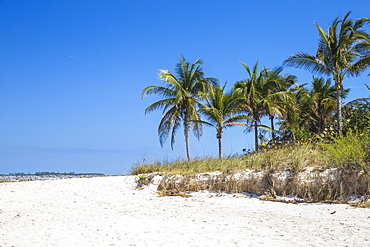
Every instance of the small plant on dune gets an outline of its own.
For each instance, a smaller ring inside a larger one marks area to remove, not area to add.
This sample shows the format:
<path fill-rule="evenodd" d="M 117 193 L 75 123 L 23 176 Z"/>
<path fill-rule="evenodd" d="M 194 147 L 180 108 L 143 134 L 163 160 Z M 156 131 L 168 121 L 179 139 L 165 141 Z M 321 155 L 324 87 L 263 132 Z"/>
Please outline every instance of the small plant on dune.
<path fill-rule="evenodd" d="M 146 174 L 142 174 L 144 175 L 140 175 L 138 180 L 136 181 L 137 185 L 137 189 L 140 189 L 144 187 L 142 186 L 146 186 L 152 183 L 155 176 L 155 174 L 150 174 L 152 175 Z"/>

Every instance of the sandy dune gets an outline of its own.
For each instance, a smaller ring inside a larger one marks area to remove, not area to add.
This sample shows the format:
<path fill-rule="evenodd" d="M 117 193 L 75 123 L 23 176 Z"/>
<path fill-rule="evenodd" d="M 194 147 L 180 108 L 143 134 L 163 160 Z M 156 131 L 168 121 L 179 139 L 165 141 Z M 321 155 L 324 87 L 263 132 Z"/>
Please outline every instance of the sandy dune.
<path fill-rule="evenodd" d="M 370 246 L 370 209 L 356 209 L 346 205 L 312 204 L 289 204 L 263 201 L 239 194 L 216 196 L 210 193 L 193 193 L 190 198 L 176 197 L 156 197 L 154 184 L 142 190 L 135 190 L 134 177 L 103 177 L 99 178 L 81 178 L 50 181 L 37 181 L 0 184 L 0 246 L 128 246 L 290 246 Z"/>

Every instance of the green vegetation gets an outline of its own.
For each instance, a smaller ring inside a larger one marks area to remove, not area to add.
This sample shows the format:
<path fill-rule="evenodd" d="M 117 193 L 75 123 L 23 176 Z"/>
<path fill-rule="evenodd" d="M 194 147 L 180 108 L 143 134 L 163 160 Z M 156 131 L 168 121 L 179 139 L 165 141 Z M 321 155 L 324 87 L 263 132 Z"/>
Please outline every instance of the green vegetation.
<path fill-rule="evenodd" d="M 165 111 L 158 128 L 159 141 L 162 145 L 170 133 L 172 148 L 176 131 L 183 125 L 187 156 L 187 160 L 138 164 L 132 168 L 132 175 L 160 173 L 165 176 L 158 188 L 161 196 L 185 195 L 186 191 L 206 190 L 263 194 L 268 199 L 278 200 L 277 196 L 293 195 L 308 201 L 335 201 L 346 202 L 354 195 L 368 196 L 370 192 L 370 98 L 360 98 L 343 105 L 342 100 L 347 96 L 349 89 L 343 89 L 344 76 L 358 76 L 370 66 L 370 35 L 364 29 L 365 25 L 370 24 L 370 18 L 351 20 L 349 11 L 343 19 L 335 18 L 326 32 L 315 22 L 319 37 L 316 55 L 300 52 L 288 57 L 283 64 L 288 66 L 305 69 L 311 72 L 325 77 L 313 77 L 310 85 L 298 83 L 295 75 L 282 75 L 283 67 L 259 69 L 258 62 L 251 67 L 241 62 L 249 77 L 233 83 L 231 92 L 225 93 L 225 87 L 220 87 L 215 78 L 205 78 L 201 67 L 203 63 L 198 60 L 190 65 L 182 56 L 176 67 L 177 78 L 167 70 L 161 70 L 159 75 L 165 86 L 151 86 L 143 89 L 143 97 L 150 94 L 155 94 L 163 98 L 147 107 L 146 113 L 160 108 Z M 222 136 L 225 129 L 232 126 L 241 126 L 254 132 L 255 146 L 254 151 L 238 156 L 223 158 L 222 147 Z M 190 159 L 189 142 L 188 136 L 191 125 L 195 135 L 200 138 L 203 124 L 215 128 L 219 145 L 218 158 L 209 157 Z M 142 175 L 138 184 L 147 185 L 154 175 Z M 270 119 L 270 126 L 262 125 L 260 121 L 265 118 Z M 246 169 L 255 170 L 252 175 L 240 176 L 241 173 L 250 172 Z M 271 140 L 264 137 L 266 132 L 271 132 Z M 212 175 L 203 174 L 218 171 Z M 363 206 L 370 203 L 370 198 Z M 207 176 L 200 180 L 199 176 Z"/>
<path fill-rule="evenodd" d="M 255 169 L 264 170 L 286 168 L 296 172 L 304 170 L 307 166 L 322 167 L 335 167 L 346 170 L 352 169 L 369 174 L 370 170 L 369 160 L 370 98 L 361 98 L 342 105 L 342 101 L 350 90 L 343 88 L 344 76 L 358 76 L 370 66 L 370 36 L 364 29 L 365 25 L 370 24 L 370 18 L 351 20 L 349 11 L 343 19 L 337 18 L 331 23 L 327 33 L 315 22 L 319 37 L 318 48 L 315 56 L 300 52 L 288 57 L 282 64 L 303 69 L 328 77 L 312 77 L 311 85 L 299 84 L 295 75 L 282 75 L 283 67 L 278 67 L 273 69 L 265 68 L 259 70 L 258 61 L 251 67 L 241 62 L 249 77 L 234 83 L 230 92 L 225 93 L 225 87 L 220 87 L 215 78 L 205 78 L 202 68 L 203 63 L 199 60 L 191 64 L 181 56 L 176 68 L 177 77 L 167 70 L 160 70 L 159 75 L 165 86 L 151 86 L 144 89 L 142 96 L 154 94 L 164 98 L 146 107 L 146 113 L 163 108 L 164 114 L 157 129 L 161 146 L 170 134 L 173 147 L 176 131 L 183 125 L 187 159 L 170 162 L 154 162 L 150 164 L 137 164 L 132 170 L 133 174 L 151 173 L 155 172 L 184 174 L 204 172 Z M 254 131 L 255 145 L 254 152 L 238 157 L 229 157 L 222 160 L 222 133 L 229 126 L 240 126 Z M 204 124 L 215 128 L 219 146 L 219 158 L 199 158 L 191 160 L 188 135 L 191 125 L 196 136 L 200 138 Z M 271 126 L 261 125 L 262 118 L 269 118 Z M 268 131 L 273 138 L 267 140 L 264 136 Z"/>
<path fill-rule="evenodd" d="M 345 170 L 352 170 L 363 171 L 365 174 L 370 175 L 370 131 L 359 133 L 355 133 L 351 131 L 346 135 L 332 138 L 322 143 L 322 141 L 310 143 L 297 143 L 274 146 L 273 148 L 265 147 L 263 151 L 255 152 L 238 157 L 229 157 L 224 159 L 208 158 L 204 158 L 192 159 L 191 161 L 179 160 L 172 162 L 156 162 L 144 164 L 138 164 L 132 168 L 131 174 L 135 175 L 140 174 L 154 173 L 175 174 L 184 174 L 219 171 L 223 172 L 231 170 L 236 171 L 241 171 L 247 169 L 267 170 L 272 168 L 275 169 L 289 169 L 296 172 L 305 170 L 308 167 L 332 168 L 336 167 Z"/>
<path fill-rule="evenodd" d="M 258 62 L 256 62 L 251 70 L 246 64 L 242 63 L 248 74 L 248 79 L 236 82 L 233 88 L 235 94 L 243 96 L 244 100 L 241 111 L 247 113 L 252 119 L 252 124 L 254 129 L 255 143 L 255 150 L 259 150 L 258 135 L 258 128 L 261 127 L 267 129 L 269 128 L 266 126 L 261 126 L 260 122 L 263 116 L 267 115 L 272 122 L 271 128 L 273 135 L 275 135 L 273 119 L 276 116 L 282 117 L 284 109 L 283 106 L 290 102 L 290 95 L 287 88 L 295 83 L 295 77 L 291 75 L 285 76 L 280 75 L 282 68 L 271 70 L 264 68 L 262 71 L 258 72 Z"/>
<path fill-rule="evenodd" d="M 157 162 L 150 164 L 139 164 L 132 168 L 132 175 L 145 174 L 152 175 L 140 175 L 138 186 L 148 185 L 152 180 L 154 174 L 160 173 L 164 177 L 158 187 L 158 195 L 163 196 L 181 196 L 188 197 L 187 192 L 205 190 L 232 193 L 246 192 L 261 195 L 259 199 L 277 201 L 285 201 L 278 196 L 294 196 L 293 202 L 316 202 L 320 201 L 342 203 L 348 203 L 354 195 L 361 196 L 362 202 L 353 205 L 361 207 L 369 207 L 370 200 L 368 198 L 370 191 L 370 134 L 358 134 L 350 132 L 347 136 L 335 137 L 331 143 L 322 144 L 314 143 L 292 144 L 280 145 L 276 147 L 238 157 L 229 157 L 225 159 L 208 158 L 194 159 L 190 161 L 177 161 L 170 163 L 163 163 Z M 250 170 L 255 171 L 250 174 Z"/>
<path fill-rule="evenodd" d="M 153 93 L 163 98 L 148 106 L 144 112 L 148 113 L 161 108 L 164 114 L 159 124 L 158 133 L 160 144 L 163 145 L 168 136 L 171 135 L 171 147 L 173 147 L 176 132 L 182 127 L 184 131 L 187 158 L 190 162 L 189 132 L 192 126 L 196 137 L 201 137 L 203 124 L 214 127 L 219 144 L 219 158 L 222 158 L 222 133 L 228 127 L 237 125 L 243 127 L 248 131 L 253 130 L 255 142 L 254 151 L 259 151 L 266 147 L 275 147 L 280 144 L 303 142 L 314 140 L 326 141 L 331 138 L 345 134 L 350 131 L 359 132 L 369 128 L 370 114 L 369 98 L 360 98 L 342 106 L 342 101 L 350 90 L 343 88 L 343 81 L 345 76 L 358 76 L 370 66 L 370 36 L 364 29 L 365 25 L 370 24 L 370 19 L 364 18 L 353 20 L 349 18 L 350 11 L 341 19 L 337 18 L 331 23 L 327 33 L 315 22 L 319 37 L 318 48 L 315 56 L 300 52 L 288 57 L 283 63 L 288 66 L 306 69 L 310 71 L 327 77 L 313 77 L 310 87 L 305 84 L 299 85 L 294 75 L 282 75 L 283 67 L 278 67 L 273 69 L 265 68 L 259 70 L 258 61 L 251 67 L 241 62 L 247 73 L 247 78 L 233 83 L 231 92 L 225 93 L 225 86 L 221 88 L 215 78 L 206 78 L 202 68 L 203 64 L 199 59 L 191 64 L 180 55 L 180 62 L 176 64 L 176 76 L 167 70 L 160 70 L 159 76 L 164 86 L 149 86 L 142 91 L 142 98 Z M 270 121 L 270 126 L 262 125 L 260 121 L 267 117 Z M 264 136 L 269 131 L 272 137 L 269 141 Z"/>
<path fill-rule="evenodd" d="M 327 33 L 315 22 L 316 27 L 319 33 L 318 48 L 315 56 L 301 52 L 289 57 L 284 62 L 286 65 L 305 69 L 315 73 L 331 76 L 335 82 L 336 96 L 336 104 L 337 126 L 338 130 L 342 131 L 342 99 L 343 83 L 344 77 L 348 75 L 353 76 L 357 76 L 369 67 L 370 63 L 369 54 L 369 34 L 363 29 L 365 24 L 370 23 L 370 19 L 366 18 L 361 18 L 354 21 L 348 18 L 351 12 L 348 12 L 341 21 L 338 17 L 334 20 L 329 28 Z"/>
<path fill-rule="evenodd" d="M 350 170 L 362 170 L 365 174 L 370 175 L 370 132 L 368 131 L 358 134 L 351 131 L 344 136 L 335 137 L 332 144 L 321 144 L 327 150 L 327 154 L 334 164 L 343 169 Z"/>

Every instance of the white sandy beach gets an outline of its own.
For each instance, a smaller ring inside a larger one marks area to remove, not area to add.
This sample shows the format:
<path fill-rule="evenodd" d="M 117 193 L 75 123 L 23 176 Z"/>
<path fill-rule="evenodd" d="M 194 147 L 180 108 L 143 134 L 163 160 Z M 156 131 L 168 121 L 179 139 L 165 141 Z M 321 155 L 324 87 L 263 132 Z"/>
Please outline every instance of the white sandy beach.
<path fill-rule="evenodd" d="M 193 197 L 157 197 L 154 184 L 142 190 L 135 190 L 134 176 L 122 177 L 79 178 L 49 181 L 37 181 L 0 184 L 0 247 L 11 246 L 17 247 L 28 246 L 206 246 L 370 246 L 370 209 L 360 209 L 341 204 L 290 204 L 263 201 L 240 194 L 226 194 L 219 196 L 209 193 L 192 193 Z"/>

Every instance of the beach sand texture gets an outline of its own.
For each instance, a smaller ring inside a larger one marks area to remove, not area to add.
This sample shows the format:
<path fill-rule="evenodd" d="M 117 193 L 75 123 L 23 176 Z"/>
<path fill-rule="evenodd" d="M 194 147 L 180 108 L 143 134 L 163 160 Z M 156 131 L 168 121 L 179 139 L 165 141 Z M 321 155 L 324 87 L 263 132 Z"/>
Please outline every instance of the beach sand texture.
<path fill-rule="evenodd" d="M 122 177 L 79 178 L 48 181 L 37 181 L 0 184 L 0 247 L 11 246 L 17 247 L 31 246 L 211 246 L 370 246 L 370 209 L 353 208 L 343 204 L 288 204 L 276 202 L 261 201 L 256 198 L 240 194 L 215 194 L 206 192 L 200 193 L 192 193 L 192 197 L 157 197 L 155 184 L 140 190 L 135 190 L 135 176 Z"/>

